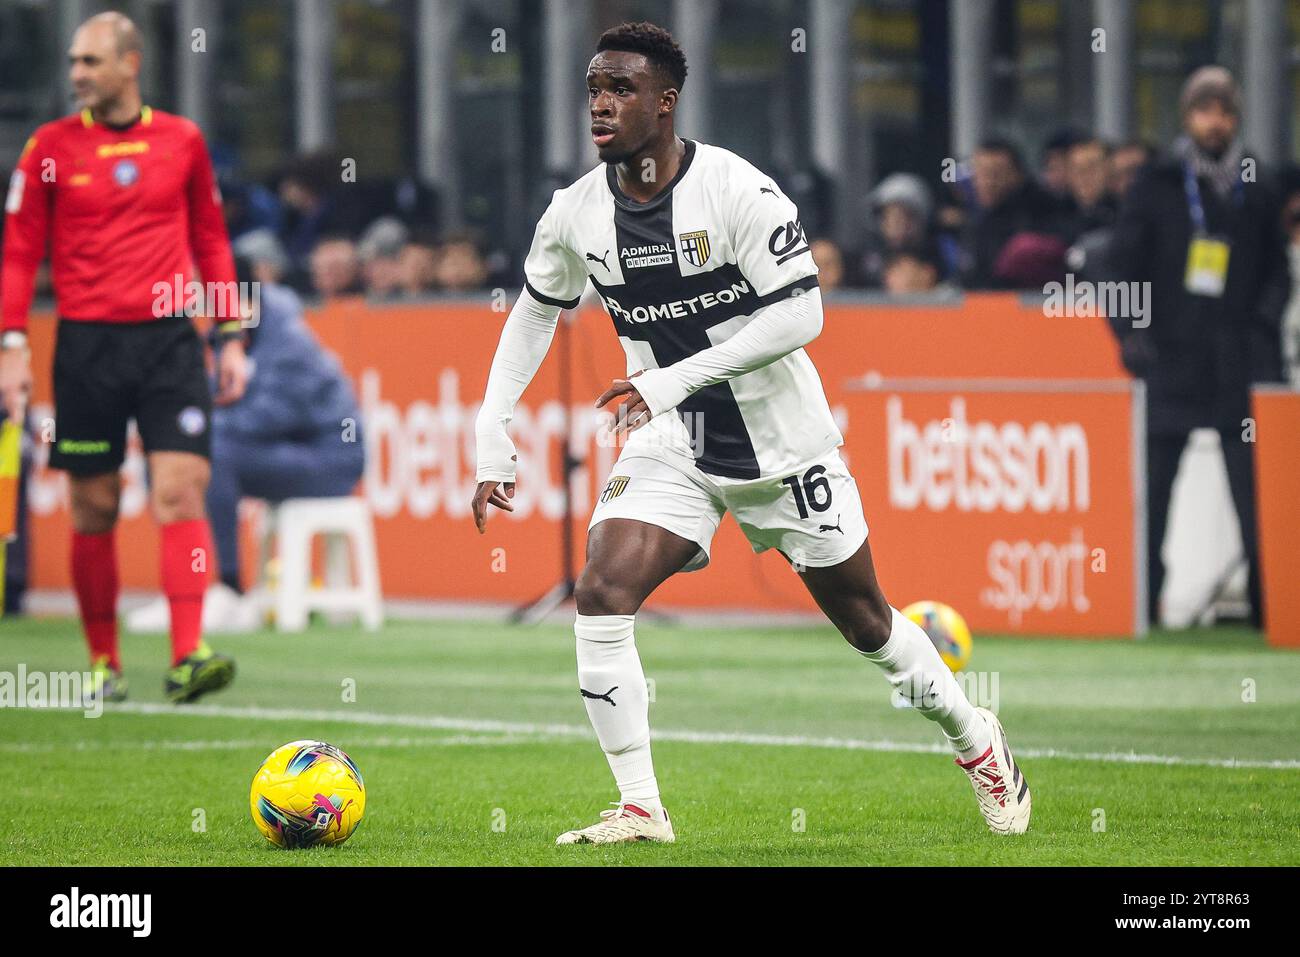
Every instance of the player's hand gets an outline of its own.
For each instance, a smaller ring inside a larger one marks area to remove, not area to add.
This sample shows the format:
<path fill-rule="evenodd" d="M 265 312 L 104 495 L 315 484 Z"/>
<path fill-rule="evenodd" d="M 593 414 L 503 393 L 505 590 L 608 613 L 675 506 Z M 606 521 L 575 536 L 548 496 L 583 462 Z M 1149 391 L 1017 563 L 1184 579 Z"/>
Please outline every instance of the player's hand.
<path fill-rule="evenodd" d="M 610 388 L 600 395 L 595 402 L 596 407 L 603 407 L 620 395 L 627 395 L 631 398 L 618 408 L 613 435 L 628 434 L 651 421 L 651 411 L 631 380 L 642 374 L 643 370 L 639 370 L 627 379 L 614 379 Z"/>
<path fill-rule="evenodd" d="M 515 493 L 516 482 L 501 483 L 494 481 L 485 481 L 478 483 L 472 503 L 472 508 L 477 528 L 480 534 L 485 534 L 487 519 L 487 508 L 489 504 L 513 513 L 514 508 L 511 500 Z"/>
<path fill-rule="evenodd" d="M 14 348 L 0 349 L 0 402 L 10 419 L 18 423 L 22 423 L 28 397 L 32 388 L 32 380 L 29 351 L 26 346 Z"/>
<path fill-rule="evenodd" d="M 249 377 L 248 360 L 242 343 L 238 341 L 229 341 L 223 345 L 217 357 L 218 392 L 214 400 L 217 405 L 228 405 L 236 402 L 243 397 Z"/>

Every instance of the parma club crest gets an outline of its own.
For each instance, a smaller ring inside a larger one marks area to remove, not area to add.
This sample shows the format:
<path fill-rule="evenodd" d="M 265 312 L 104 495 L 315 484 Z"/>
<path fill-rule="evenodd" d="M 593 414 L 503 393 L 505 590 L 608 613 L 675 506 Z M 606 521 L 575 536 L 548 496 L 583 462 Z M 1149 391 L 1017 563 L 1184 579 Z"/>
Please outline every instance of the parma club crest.
<path fill-rule="evenodd" d="M 710 246 L 707 229 L 681 234 L 679 238 L 682 257 L 694 267 L 702 267 L 710 257 Z"/>
<path fill-rule="evenodd" d="M 600 502 L 605 503 L 622 494 L 630 480 L 630 476 L 612 476 L 600 496 Z"/>

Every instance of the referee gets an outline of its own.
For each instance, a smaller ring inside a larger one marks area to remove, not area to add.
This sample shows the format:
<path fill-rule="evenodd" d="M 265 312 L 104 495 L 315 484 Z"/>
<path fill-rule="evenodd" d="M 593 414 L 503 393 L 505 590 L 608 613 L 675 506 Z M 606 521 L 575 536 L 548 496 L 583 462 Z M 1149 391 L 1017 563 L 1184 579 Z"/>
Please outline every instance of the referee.
<path fill-rule="evenodd" d="M 49 465 L 69 473 L 72 525 L 71 572 L 94 672 L 94 695 L 115 702 L 127 696 L 119 657 L 116 613 L 119 579 L 114 540 L 128 421 L 135 418 L 148 460 L 151 508 L 161 528 L 161 582 L 170 607 L 172 666 L 164 679 L 167 698 L 181 703 L 230 684 L 235 662 L 211 651 L 201 637 L 202 606 L 213 547 L 203 504 L 209 479 L 209 422 L 212 403 L 202 340 L 186 313 L 197 268 L 205 288 L 226 291 L 218 300 L 218 403 L 236 401 L 248 377 L 238 308 L 230 309 L 237 287 L 221 205 L 203 137 L 193 122 L 143 106 L 139 90 L 142 43 L 134 23 L 118 12 L 92 17 L 76 30 L 69 53 L 70 77 L 80 112 L 43 125 L 27 142 L 7 194 L 0 300 L 0 398 L 11 415 L 19 414 L 32 381 L 25 329 L 37 270 L 48 245 L 59 320 L 53 375 L 56 420 Z"/>

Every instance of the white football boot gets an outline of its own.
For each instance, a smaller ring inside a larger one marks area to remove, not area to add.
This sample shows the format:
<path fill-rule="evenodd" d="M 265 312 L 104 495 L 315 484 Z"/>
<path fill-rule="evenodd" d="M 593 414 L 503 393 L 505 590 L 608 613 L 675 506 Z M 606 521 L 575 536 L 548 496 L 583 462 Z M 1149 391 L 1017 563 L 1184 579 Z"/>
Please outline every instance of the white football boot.
<path fill-rule="evenodd" d="M 964 763 L 958 759 L 957 763 L 966 773 L 975 791 L 981 812 L 990 830 L 999 834 L 1023 834 L 1028 829 L 1031 813 L 1031 796 L 1027 782 L 1012 757 L 1004 731 L 997 717 L 986 708 L 976 708 L 989 723 L 993 738 L 992 744 L 980 757 Z"/>
<path fill-rule="evenodd" d="M 638 841 L 675 842 L 675 835 L 667 811 L 661 808 L 658 812 L 652 813 L 633 803 L 622 803 L 600 813 L 601 821 L 586 828 L 566 832 L 557 837 L 556 845 L 628 843 Z"/>

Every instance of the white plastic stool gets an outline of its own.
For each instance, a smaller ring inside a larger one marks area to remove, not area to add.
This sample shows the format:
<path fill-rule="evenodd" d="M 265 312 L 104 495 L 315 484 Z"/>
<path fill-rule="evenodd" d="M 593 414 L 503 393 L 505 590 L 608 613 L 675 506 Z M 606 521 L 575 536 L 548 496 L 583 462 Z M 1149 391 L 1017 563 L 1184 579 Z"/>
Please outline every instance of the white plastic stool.
<path fill-rule="evenodd" d="M 358 613 L 363 628 L 374 632 L 382 625 L 383 616 L 377 554 L 372 518 L 367 500 L 355 497 L 293 498 L 268 508 L 263 533 L 264 551 L 271 535 L 276 536 L 279 571 L 274 603 L 277 630 L 284 632 L 304 631 L 311 611 Z M 315 588 L 311 580 L 312 541 L 317 534 L 326 536 L 325 588 Z M 355 547 L 355 562 L 349 562 L 349 544 Z M 349 564 L 355 571 L 355 583 L 350 581 Z"/>

